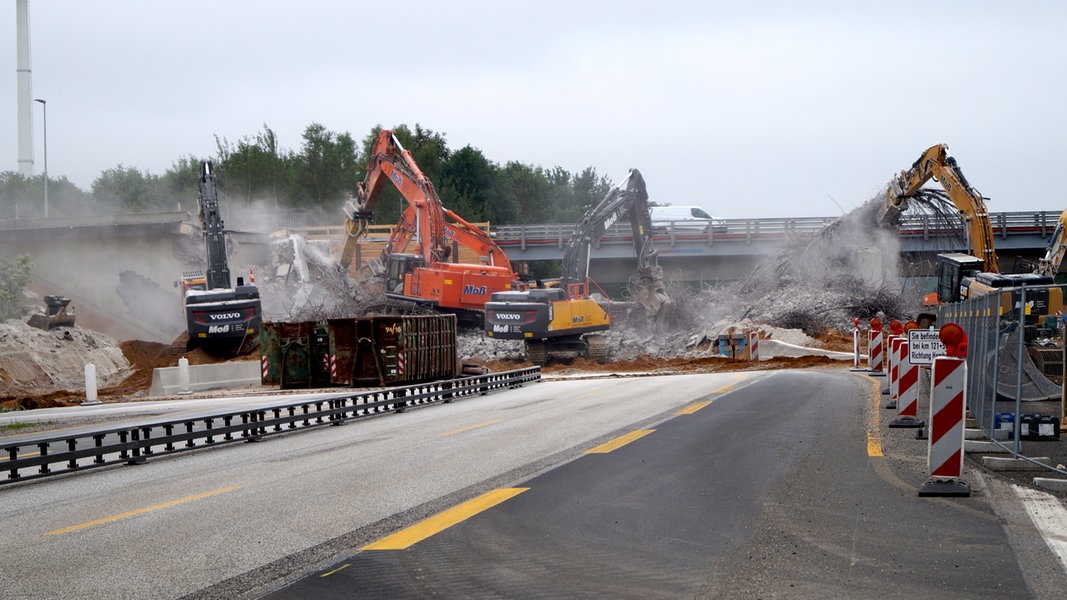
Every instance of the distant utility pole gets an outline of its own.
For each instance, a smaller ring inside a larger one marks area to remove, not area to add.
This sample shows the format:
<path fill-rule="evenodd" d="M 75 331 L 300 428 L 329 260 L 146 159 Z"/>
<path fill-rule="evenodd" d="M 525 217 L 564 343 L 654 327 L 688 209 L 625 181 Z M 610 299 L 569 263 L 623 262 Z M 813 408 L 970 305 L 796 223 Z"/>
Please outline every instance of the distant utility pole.
<path fill-rule="evenodd" d="M 42 99 L 35 99 L 34 101 L 42 104 L 43 120 L 43 158 L 44 202 L 44 218 L 48 218 L 49 214 L 48 189 L 49 188 L 48 171 L 47 132 L 47 107 L 46 100 Z"/>

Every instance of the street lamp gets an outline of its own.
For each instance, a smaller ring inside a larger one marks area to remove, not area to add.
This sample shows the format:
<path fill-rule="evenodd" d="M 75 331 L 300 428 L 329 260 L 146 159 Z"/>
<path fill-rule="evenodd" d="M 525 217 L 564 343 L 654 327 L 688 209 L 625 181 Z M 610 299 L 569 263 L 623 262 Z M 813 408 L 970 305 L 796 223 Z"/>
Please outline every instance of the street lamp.
<path fill-rule="evenodd" d="M 44 165 L 43 173 L 44 185 L 44 217 L 48 219 L 48 175 L 47 142 L 47 109 L 46 100 L 42 99 L 35 99 L 35 102 L 42 103 L 43 119 L 43 143 Z"/>

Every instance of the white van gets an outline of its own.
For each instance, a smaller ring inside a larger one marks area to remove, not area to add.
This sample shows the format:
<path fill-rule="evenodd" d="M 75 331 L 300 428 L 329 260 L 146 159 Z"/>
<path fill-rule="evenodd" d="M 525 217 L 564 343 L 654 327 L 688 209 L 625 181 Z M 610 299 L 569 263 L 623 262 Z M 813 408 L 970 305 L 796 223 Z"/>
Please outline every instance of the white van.
<path fill-rule="evenodd" d="M 727 225 L 725 220 L 711 215 L 699 206 L 651 206 L 650 214 L 654 230 L 659 231 L 670 232 L 672 225 L 675 231 L 683 230 L 687 231 L 698 230 L 705 232 L 710 228 L 713 232 L 727 232 Z"/>

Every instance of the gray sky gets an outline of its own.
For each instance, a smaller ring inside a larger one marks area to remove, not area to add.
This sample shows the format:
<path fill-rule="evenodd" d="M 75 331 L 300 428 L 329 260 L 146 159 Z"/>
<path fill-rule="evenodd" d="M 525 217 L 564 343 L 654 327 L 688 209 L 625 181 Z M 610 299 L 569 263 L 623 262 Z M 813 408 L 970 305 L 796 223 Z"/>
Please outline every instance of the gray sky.
<path fill-rule="evenodd" d="M 360 139 L 375 125 L 418 124 L 445 135 L 453 150 L 472 144 L 497 164 L 514 161 L 577 172 L 589 166 L 618 182 L 632 166 L 642 170 L 653 201 L 698 205 L 723 218 L 835 216 L 862 204 L 933 144 L 946 142 L 972 184 L 990 199 L 991 211 L 1065 209 L 1060 177 L 1067 169 L 1067 3 L 1056 1 L 735 2 L 703 1 L 410 0 L 400 3 L 317 0 L 138 1 L 134 0 L 29 0 L 34 97 L 48 100 L 49 171 L 87 189 L 102 170 L 121 164 L 161 175 L 179 156 L 213 157 L 216 135 L 235 141 L 271 126 L 284 148 L 299 149 L 301 131 L 313 121 Z M 0 170 L 17 170 L 15 1 L 0 14 L 1 76 Z M 38 173 L 42 168 L 40 104 L 33 106 Z"/>

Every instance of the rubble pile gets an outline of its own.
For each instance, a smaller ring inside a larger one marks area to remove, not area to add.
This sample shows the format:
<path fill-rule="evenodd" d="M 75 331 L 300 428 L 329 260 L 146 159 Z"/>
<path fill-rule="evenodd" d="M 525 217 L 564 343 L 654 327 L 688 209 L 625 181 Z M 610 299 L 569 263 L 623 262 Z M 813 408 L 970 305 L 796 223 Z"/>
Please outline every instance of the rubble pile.
<path fill-rule="evenodd" d="M 94 364 L 98 385 L 105 386 L 119 382 L 131 373 L 131 366 L 116 341 L 108 336 L 76 326 L 59 328 L 47 331 L 32 327 L 20 318 L 0 322 L 0 397 L 30 393 L 45 393 L 60 389 L 85 389 L 85 364 Z"/>

